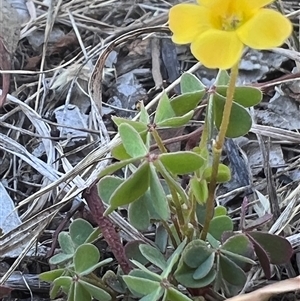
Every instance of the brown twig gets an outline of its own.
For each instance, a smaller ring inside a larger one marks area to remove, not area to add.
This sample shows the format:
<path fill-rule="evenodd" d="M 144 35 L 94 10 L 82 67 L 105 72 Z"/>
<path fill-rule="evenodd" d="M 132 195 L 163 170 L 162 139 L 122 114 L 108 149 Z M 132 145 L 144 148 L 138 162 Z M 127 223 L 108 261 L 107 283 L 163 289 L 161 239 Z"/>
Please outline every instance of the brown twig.
<path fill-rule="evenodd" d="M 105 210 L 103 203 L 98 194 L 97 187 L 95 183 L 90 187 L 84 191 L 83 196 L 86 200 L 95 221 L 98 225 L 106 241 L 123 271 L 127 275 L 132 269 L 131 265 L 126 257 L 124 248 L 122 244 L 119 236 L 115 229 L 113 224 L 109 218 L 103 215 Z"/>

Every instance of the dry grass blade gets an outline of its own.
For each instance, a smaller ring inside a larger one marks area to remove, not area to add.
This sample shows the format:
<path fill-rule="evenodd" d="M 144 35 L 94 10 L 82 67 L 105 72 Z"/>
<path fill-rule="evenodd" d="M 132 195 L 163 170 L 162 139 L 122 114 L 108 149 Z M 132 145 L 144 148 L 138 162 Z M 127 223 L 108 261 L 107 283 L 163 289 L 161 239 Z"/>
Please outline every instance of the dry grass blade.
<path fill-rule="evenodd" d="M 169 32 L 168 27 L 164 26 L 159 26 L 155 27 L 152 27 L 137 29 L 124 34 L 112 41 L 101 54 L 98 59 L 94 67 L 94 69 L 90 78 L 89 85 L 89 93 L 92 99 L 95 103 L 100 113 L 101 112 L 102 104 L 102 78 L 104 70 L 104 66 L 107 58 L 110 53 L 114 48 L 123 44 L 124 43 L 128 42 L 129 39 L 135 38 L 143 34 L 151 34 L 155 32 Z"/>
<path fill-rule="evenodd" d="M 237 296 L 232 298 L 226 299 L 228 301 L 254 301 L 252 300 L 259 301 L 266 301 L 273 296 L 279 294 L 291 291 L 296 291 L 300 289 L 300 276 L 297 277 L 281 281 L 268 285 L 253 292 L 246 294 Z"/>

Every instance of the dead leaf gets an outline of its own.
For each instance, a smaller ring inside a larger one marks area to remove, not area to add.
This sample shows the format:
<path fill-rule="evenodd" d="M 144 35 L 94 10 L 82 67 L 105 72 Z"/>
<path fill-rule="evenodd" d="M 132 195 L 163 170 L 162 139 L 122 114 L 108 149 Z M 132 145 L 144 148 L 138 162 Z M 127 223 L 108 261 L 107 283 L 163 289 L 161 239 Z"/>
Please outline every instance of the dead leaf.
<path fill-rule="evenodd" d="M 42 56 L 40 55 L 36 56 L 34 56 L 27 59 L 27 63 L 24 69 L 27 70 L 36 70 L 36 69 L 38 66 L 42 58 Z"/>
<path fill-rule="evenodd" d="M 297 276 L 297 277 L 277 282 L 270 285 L 268 285 L 255 291 L 247 294 L 236 296 L 232 298 L 226 299 L 228 301 L 254 301 L 252 300 L 259 301 L 266 301 L 273 296 L 279 294 L 287 292 L 300 290 L 300 276 Z"/>
<path fill-rule="evenodd" d="M 67 34 L 58 39 L 58 40 L 54 45 L 50 47 L 48 55 L 51 55 L 58 54 L 62 51 L 63 51 L 69 47 L 73 46 L 78 44 L 78 40 L 74 32 L 71 32 Z"/>
<path fill-rule="evenodd" d="M 0 0 L 1 13 L 0 14 L 0 70 L 11 70 L 11 59 L 17 47 L 18 41 L 19 41 L 20 29 L 21 24 L 20 24 L 17 11 L 13 8 L 7 0 Z M 9 74 L 2 74 L 2 94 L 0 97 L 0 108 L 5 101 L 7 93 L 9 92 L 10 78 Z"/>

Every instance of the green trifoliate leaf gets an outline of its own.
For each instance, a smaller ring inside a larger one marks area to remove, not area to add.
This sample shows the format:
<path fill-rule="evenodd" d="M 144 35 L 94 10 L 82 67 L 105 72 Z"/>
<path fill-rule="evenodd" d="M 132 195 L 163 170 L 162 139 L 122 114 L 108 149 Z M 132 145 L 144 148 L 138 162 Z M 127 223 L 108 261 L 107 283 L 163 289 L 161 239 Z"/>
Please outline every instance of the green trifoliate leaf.
<path fill-rule="evenodd" d="M 124 147 L 127 153 L 133 158 L 137 158 L 145 156 L 148 152 L 148 150 L 142 139 L 140 135 L 131 125 L 124 123 L 122 123 L 119 127 L 119 133 Z"/>
<path fill-rule="evenodd" d="M 79 246 L 76 251 L 74 255 L 74 262 L 75 270 L 78 274 L 82 273 L 86 270 L 95 265 L 99 262 L 100 256 L 99 250 L 94 245 L 90 244 L 84 244 L 80 246 Z"/>
<path fill-rule="evenodd" d="M 156 248 L 152 246 L 144 244 L 141 244 L 139 247 L 141 252 L 143 256 L 147 259 L 153 264 L 163 270 L 167 267 L 167 263 L 164 257 L 160 251 Z"/>
<path fill-rule="evenodd" d="M 189 111 L 189 112 L 182 116 L 177 117 L 173 117 L 169 118 L 157 123 L 157 126 L 160 128 L 168 127 L 173 128 L 180 127 L 186 125 L 194 115 L 194 111 Z"/>
<path fill-rule="evenodd" d="M 118 187 L 111 196 L 109 203 L 110 207 L 105 211 L 105 215 L 107 215 L 120 206 L 126 205 L 131 203 L 135 201 L 144 194 L 147 190 L 149 186 L 149 180 L 150 168 L 148 162 L 145 162 L 141 165 L 140 165 L 136 171 L 120 185 Z"/>
<path fill-rule="evenodd" d="M 171 105 L 176 115 L 177 116 L 181 116 L 195 109 L 201 101 L 206 92 L 203 88 L 202 90 L 186 93 L 177 96 L 170 101 Z"/>
<path fill-rule="evenodd" d="M 170 212 L 168 202 L 163 188 L 161 184 L 155 169 L 154 166 L 150 165 L 150 193 L 152 201 L 152 205 L 154 209 L 156 214 L 163 220 L 167 220 L 169 218 Z"/>
<path fill-rule="evenodd" d="M 155 116 L 154 121 L 155 124 L 157 124 L 167 119 L 169 119 L 176 116 L 175 112 L 174 112 L 170 103 L 170 101 L 166 93 L 164 93 L 161 98 L 159 102 L 157 107 Z"/>
<path fill-rule="evenodd" d="M 234 97 L 234 101 L 244 107 L 249 107 L 257 105 L 262 99 L 262 91 L 254 87 L 248 87 L 244 86 L 242 87 L 237 87 L 235 88 Z M 224 97 L 226 97 L 228 87 L 226 86 L 217 86 L 215 91 Z"/>
<path fill-rule="evenodd" d="M 74 244 L 76 247 L 81 245 L 86 242 L 86 241 L 90 235 L 91 235 L 94 230 L 94 229 L 90 223 L 83 219 L 79 218 L 72 222 L 69 228 L 69 232 L 72 240 Z"/>
<path fill-rule="evenodd" d="M 201 90 L 205 90 L 205 85 L 194 75 L 190 73 L 186 72 L 181 77 L 180 88 L 181 86 L 181 94 L 193 92 Z"/>
<path fill-rule="evenodd" d="M 182 152 L 166 153 L 159 155 L 159 159 L 160 161 L 164 166 L 167 170 L 174 174 L 179 174 L 181 175 L 189 173 L 197 170 L 198 169 L 205 163 L 203 158 L 199 155 L 193 152 L 189 151 L 180 151 Z"/>
<path fill-rule="evenodd" d="M 252 120 L 250 115 L 244 107 L 234 102 L 233 102 L 231 110 L 229 123 L 226 134 L 227 137 L 233 138 L 242 136 L 248 133 L 251 128 Z M 218 93 L 214 93 L 212 97 L 213 99 L 214 120 L 217 127 L 219 130 L 222 120 L 223 116 L 223 112 L 226 99 Z"/>
<path fill-rule="evenodd" d="M 115 124 L 119 127 L 122 124 L 126 124 L 130 125 L 139 133 L 143 132 L 147 130 L 147 123 L 146 123 L 139 121 L 135 121 L 128 119 L 120 117 L 113 116 L 112 119 Z"/>

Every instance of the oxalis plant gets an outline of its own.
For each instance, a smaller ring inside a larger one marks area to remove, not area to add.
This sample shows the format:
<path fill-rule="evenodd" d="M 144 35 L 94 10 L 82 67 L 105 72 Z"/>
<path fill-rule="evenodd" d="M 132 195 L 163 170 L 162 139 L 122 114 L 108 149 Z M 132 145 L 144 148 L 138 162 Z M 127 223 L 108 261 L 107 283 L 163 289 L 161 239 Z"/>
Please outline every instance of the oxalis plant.
<path fill-rule="evenodd" d="M 99 261 L 99 250 L 91 243 L 92 227 L 85 225 L 89 230 L 83 235 L 80 226 L 74 233 L 74 220 L 69 233 L 60 234 L 59 241 L 63 253 L 54 256 L 49 263 L 56 264 L 61 268 L 40 275 L 44 280 L 53 281 L 51 297 L 55 297 L 60 290 L 68 294 L 68 300 L 89 300 L 93 297 L 99 300 L 170 300 L 175 301 L 191 300 L 196 296 L 210 296 L 216 299 L 234 295 L 242 289 L 247 279 L 247 273 L 258 261 L 267 278 L 271 278 L 271 264 L 285 264 L 293 254 L 289 242 L 282 237 L 254 230 L 270 218 L 263 217 L 250 226 L 245 225 L 247 201 L 242 204 L 240 225 L 238 230 L 234 230 L 234 224 L 225 207 L 215 205 L 216 185 L 230 180 L 230 169 L 219 161 L 225 139 L 244 136 L 251 129 L 251 117 L 246 109 L 257 104 L 262 100 L 262 92 L 254 87 L 236 86 L 238 67 L 245 46 L 257 49 L 266 49 L 281 45 L 292 31 L 291 22 L 279 13 L 263 7 L 273 1 L 267 0 L 198 0 L 197 4 L 179 4 L 170 9 L 169 22 L 174 42 L 180 44 L 191 43 L 191 50 L 195 57 L 208 68 L 218 68 L 219 72 L 213 86 L 207 87 L 194 75 L 187 73 L 182 75 L 180 85 L 182 94 L 170 99 L 165 92 L 157 105 L 156 113 L 152 116 L 141 103 L 139 119 L 135 121 L 113 116 L 122 142 L 112 150 L 112 156 L 117 160 L 99 173 L 97 200 L 107 205 L 101 220 L 115 210 L 126 206 L 130 224 L 139 230 L 146 230 L 151 224 L 156 223 L 155 240 L 152 245 L 136 242 L 126 244 L 125 251 L 132 266 L 125 265 L 120 254 L 114 253 L 123 271 L 109 271 L 101 279 L 93 272 L 110 260 Z M 160 135 L 162 130 L 187 126 L 204 98 L 207 102 L 203 133 L 199 145 L 190 151 L 169 152 Z M 182 175 L 189 179 L 187 187 L 183 188 L 179 181 Z M 118 170 L 123 170 L 126 176 L 122 178 L 115 175 Z M 229 75 L 224 69 L 231 69 Z M 76 234 L 82 238 L 78 242 Z M 153 143 L 157 148 L 153 152 Z"/>

